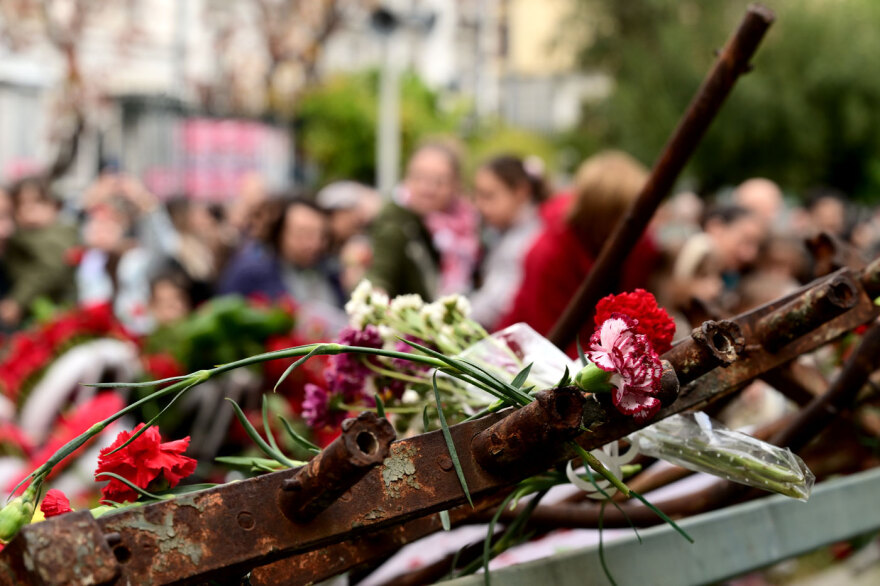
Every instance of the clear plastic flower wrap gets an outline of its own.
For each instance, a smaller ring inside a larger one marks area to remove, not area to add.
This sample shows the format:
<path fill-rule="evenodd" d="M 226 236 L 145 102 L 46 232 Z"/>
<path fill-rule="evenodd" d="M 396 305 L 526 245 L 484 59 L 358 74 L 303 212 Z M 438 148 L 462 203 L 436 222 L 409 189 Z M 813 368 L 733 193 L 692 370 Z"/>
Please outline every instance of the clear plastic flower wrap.
<path fill-rule="evenodd" d="M 499 375 L 504 376 L 511 380 L 528 365 L 532 365 L 524 387 L 533 386 L 538 389 L 552 388 L 558 383 L 567 367 L 572 377 L 580 368 L 552 343 L 525 323 L 517 323 L 497 332 L 470 346 L 456 357 L 468 360 Z M 477 393 L 489 403 L 495 399 L 474 387 L 470 387 L 471 393 Z"/>
<path fill-rule="evenodd" d="M 630 435 L 629 438 L 642 454 L 665 460 L 691 470 L 708 473 L 739 483 L 788 496 L 803 501 L 808 500 L 815 478 L 802 459 L 786 448 L 781 448 L 739 432 L 731 430 L 702 412 L 675 415 Z"/>

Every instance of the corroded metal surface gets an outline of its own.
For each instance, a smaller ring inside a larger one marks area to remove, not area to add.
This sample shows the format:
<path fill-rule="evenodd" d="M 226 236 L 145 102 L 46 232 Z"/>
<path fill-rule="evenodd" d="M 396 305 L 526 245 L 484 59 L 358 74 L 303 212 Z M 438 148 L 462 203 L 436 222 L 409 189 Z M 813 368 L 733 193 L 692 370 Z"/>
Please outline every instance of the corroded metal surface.
<path fill-rule="evenodd" d="M 112 551 L 96 521 L 88 511 L 72 513 L 40 523 L 29 525 L 4 549 L 0 564 L 0 582 L 11 585 L 64 586 L 79 584 L 88 584 L 99 586 L 106 584 L 115 584 L 121 569 L 117 557 L 124 558 L 126 553 Z"/>
<path fill-rule="evenodd" d="M 692 343 L 686 340 L 677 344 L 664 355 L 674 366 L 680 384 L 684 385 L 718 366 L 727 366 L 733 363 L 742 351 L 744 346 L 744 339 L 739 325 L 735 322 L 727 320 L 714 321 L 709 320 L 702 323 L 700 327 L 694 329 L 691 335 Z"/>
<path fill-rule="evenodd" d="M 573 386 L 538 393 L 535 401 L 511 414 L 478 434 L 471 445 L 475 457 L 481 466 L 500 474 L 513 471 L 521 475 L 523 467 L 532 467 L 531 463 L 552 460 L 554 452 L 558 452 L 565 442 L 579 434 L 586 400 L 583 394 Z"/>
<path fill-rule="evenodd" d="M 278 496 L 280 508 L 288 519 L 300 523 L 309 521 L 334 502 L 354 485 L 373 467 L 383 462 L 388 455 L 390 446 L 396 435 L 388 419 L 380 418 L 372 412 L 363 412 L 356 418 L 345 419 L 342 423 L 342 434 L 298 471 L 297 475 L 285 481 Z"/>

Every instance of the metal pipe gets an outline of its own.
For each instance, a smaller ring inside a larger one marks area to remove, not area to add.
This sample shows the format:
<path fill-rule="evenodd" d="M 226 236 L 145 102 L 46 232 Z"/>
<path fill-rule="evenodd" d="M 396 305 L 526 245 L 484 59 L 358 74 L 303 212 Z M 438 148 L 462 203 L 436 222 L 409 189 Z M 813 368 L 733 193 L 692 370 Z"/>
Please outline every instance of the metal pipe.
<path fill-rule="evenodd" d="M 356 418 L 345 419 L 342 424 L 342 434 L 303 467 L 299 468 L 295 475 L 283 482 L 278 496 L 279 506 L 286 517 L 292 521 L 302 523 L 309 521 L 329 506 L 361 479 L 370 469 L 384 461 L 396 436 L 393 428 L 387 419 L 380 418 L 371 412 L 363 412 Z"/>
<path fill-rule="evenodd" d="M 754 3 L 748 7 L 746 14 L 738 29 L 725 46 L 663 150 L 639 196 L 616 226 L 611 236 L 603 247 L 594 265 L 549 335 L 549 339 L 560 348 L 565 348 L 575 339 L 583 324 L 588 323 L 597 302 L 616 279 L 619 268 L 628 256 L 644 231 L 662 200 L 670 190 L 740 75 L 748 71 L 750 60 L 775 17 L 774 12 L 763 6 Z"/>

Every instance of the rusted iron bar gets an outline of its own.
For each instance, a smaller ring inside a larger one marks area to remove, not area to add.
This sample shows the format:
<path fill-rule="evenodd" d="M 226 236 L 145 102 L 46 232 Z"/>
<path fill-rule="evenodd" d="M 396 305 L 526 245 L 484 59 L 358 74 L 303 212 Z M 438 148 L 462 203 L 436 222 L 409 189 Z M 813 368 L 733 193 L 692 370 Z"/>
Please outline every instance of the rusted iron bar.
<path fill-rule="evenodd" d="M 694 329 L 690 337 L 694 343 L 678 343 L 663 356 L 674 364 L 680 385 L 691 382 L 717 366 L 728 366 L 736 360 L 744 347 L 744 339 L 740 327 L 734 322 L 728 320 L 714 321 L 710 320 L 702 323 L 700 327 Z"/>
<path fill-rule="evenodd" d="M 762 345 L 772 352 L 776 352 L 782 347 L 838 315 L 843 313 L 854 306 L 857 300 L 858 292 L 857 284 L 851 275 L 843 273 L 835 275 L 819 287 L 814 288 L 804 295 L 764 317 L 757 327 L 761 331 Z"/>
<path fill-rule="evenodd" d="M 861 251 L 832 234 L 823 231 L 816 235 L 805 240 L 805 245 L 813 260 L 813 277 L 816 278 L 824 276 L 845 267 L 859 270 L 865 268 L 866 262 Z"/>
<path fill-rule="evenodd" d="M 875 298 L 880 296 L 880 256 L 871 262 L 861 273 L 861 283 L 870 297 Z"/>
<path fill-rule="evenodd" d="M 392 426 L 387 419 L 380 418 L 371 412 L 363 412 L 356 418 L 345 419 L 341 424 L 342 434 L 298 471 L 295 476 L 284 481 L 278 498 L 281 510 L 288 519 L 301 523 L 309 521 L 329 506 L 361 479 L 371 468 L 382 463 L 388 455 L 390 446 L 396 435 Z"/>
<path fill-rule="evenodd" d="M 823 395 L 828 389 L 828 383 L 822 373 L 817 369 L 794 361 L 786 365 L 769 371 L 761 376 L 763 380 L 788 398 L 802 407 L 817 397 Z"/>
<path fill-rule="evenodd" d="M 866 383 L 870 375 L 878 366 L 877 359 L 880 354 L 880 325 L 876 321 L 868 330 L 853 353 L 846 362 L 842 370 L 826 393 L 822 396 L 816 398 L 800 412 L 790 427 L 782 431 L 772 439 L 772 443 L 797 451 L 803 447 L 835 418 L 844 409 L 853 403 L 857 394 Z"/>
<path fill-rule="evenodd" d="M 602 249 L 594 265 L 549 335 L 550 340 L 560 348 L 565 348 L 575 339 L 584 324 L 588 323 L 597 302 L 615 281 L 619 270 L 644 231 L 662 200 L 667 195 L 740 75 L 748 71 L 750 60 L 775 17 L 772 11 L 760 5 L 754 4 L 749 6 L 741 25 L 728 41 L 663 150 L 639 196 L 616 226 L 611 236 Z"/>
<path fill-rule="evenodd" d="M 518 473 L 524 467 L 533 467 L 535 462 L 545 461 L 550 453 L 561 453 L 564 442 L 579 435 L 586 398 L 575 386 L 538 392 L 535 401 L 513 413 L 476 435 L 471 445 L 476 460 L 483 468 L 502 475 L 512 470 Z"/>

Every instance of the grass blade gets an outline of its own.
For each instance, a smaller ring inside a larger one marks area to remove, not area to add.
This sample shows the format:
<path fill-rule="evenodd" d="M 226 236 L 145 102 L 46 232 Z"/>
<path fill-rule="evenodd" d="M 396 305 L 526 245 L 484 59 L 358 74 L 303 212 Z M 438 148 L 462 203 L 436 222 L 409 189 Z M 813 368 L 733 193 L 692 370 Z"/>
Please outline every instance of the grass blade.
<path fill-rule="evenodd" d="M 581 345 L 579 335 L 576 339 L 576 350 L 580 360 L 582 367 L 586 367 L 588 365 L 588 361 Z"/>
<path fill-rule="evenodd" d="M 268 416 L 268 407 L 266 395 L 263 395 L 261 412 L 264 429 L 268 441 L 272 448 L 280 453 L 280 448 L 279 448 L 269 425 Z"/>
<path fill-rule="evenodd" d="M 279 378 L 274 387 L 272 392 L 277 392 L 278 388 L 289 375 L 296 369 L 317 353 L 323 349 L 323 345 L 319 345 L 314 347 L 311 351 L 291 364 L 283 373 Z"/>
<path fill-rule="evenodd" d="M 527 379 L 531 369 L 534 363 L 531 363 L 518 373 L 511 383 L 514 387 L 518 388 L 522 388 Z"/>
<path fill-rule="evenodd" d="M 678 533 L 690 543 L 694 543 L 694 540 L 678 525 L 670 518 L 641 495 L 634 491 L 630 491 L 631 495 L 639 500 L 647 507 L 666 523 L 673 527 Z"/>
<path fill-rule="evenodd" d="M 279 415 L 278 417 L 288 434 L 295 443 L 309 453 L 317 454 L 321 452 L 321 449 L 316 445 L 296 432 L 290 422 L 285 419 L 284 417 Z"/>
<path fill-rule="evenodd" d="M 115 479 L 121 482 L 141 496 L 154 500 L 162 500 L 160 496 L 149 492 L 133 483 L 127 479 L 121 476 L 111 472 L 102 472 L 95 475 L 95 478 L 102 477 L 106 477 Z"/>
<path fill-rule="evenodd" d="M 379 418 L 386 418 L 385 408 L 384 403 L 381 398 L 378 392 L 375 396 L 377 415 Z"/>
<path fill-rule="evenodd" d="M 598 548 L 600 564 L 607 579 L 608 579 L 612 586 L 618 586 L 612 575 L 607 565 L 604 553 L 603 524 L 605 508 L 608 501 L 603 501 L 600 506 L 600 510 L 598 520 L 597 527 L 599 534 L 599 548 Z"/>
<path fill-rule="evenodd" d="M 564 372 L 560 380 L 555 387 L 559 388 L 571 385 L 571 381 L 570 372 L 567 365 Z"/>
<path fill-rule="evenodd" d="M 439 391 L 436 382 L 436 372 L 432 379 L 434 393 L 437 406 L 438 417 L 444 438 L 457 475 L 468 502 L 473 509 L 473 504 L 459 458 L 453 442 L 452 438 L 441 404 Z"/>
<path fill-rule="evenodd" d="M 266 455 L 284 465 L 290 467 L 296 467 L 296 464 L 279 451 L 274 449 L 269 445 L 266 442 L 248 420 L 246 416 L 237 403 L 230 398 L 226 398 L 232 405 L 237 418 L 249 436 Z"/>
<path fill-rule="evenodd" d="M 131 435 L 131 437 L 122 444 L 107 454 L 107 455 L 111 455 L 121 450 L 129 445 L 155 424 L 158 420 L 177 400 L 185 392 L 197 384 L 195 382 L 181 389 L 155 416 L 145 423 L 143 427 Z"/>
<path fill-rule="evenodd" d="M 444 510 L 439 512 L 438 514 L 440 518 L 442 526 L 444 531 L 451 531 L 451 522 L 448 510 Z"/>

